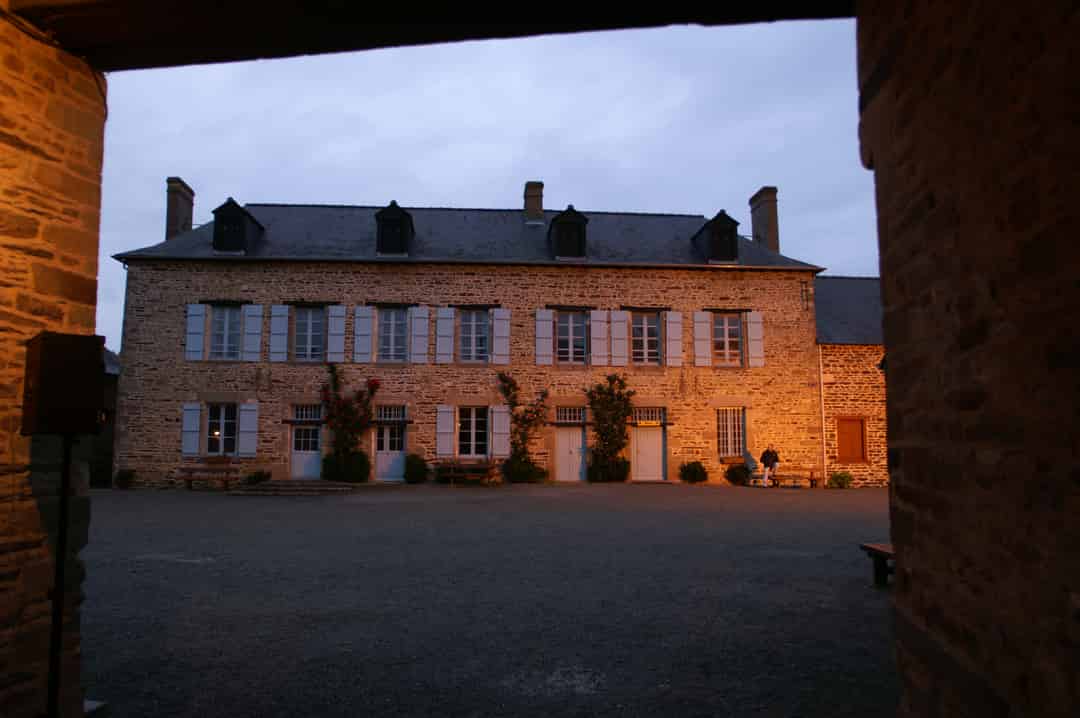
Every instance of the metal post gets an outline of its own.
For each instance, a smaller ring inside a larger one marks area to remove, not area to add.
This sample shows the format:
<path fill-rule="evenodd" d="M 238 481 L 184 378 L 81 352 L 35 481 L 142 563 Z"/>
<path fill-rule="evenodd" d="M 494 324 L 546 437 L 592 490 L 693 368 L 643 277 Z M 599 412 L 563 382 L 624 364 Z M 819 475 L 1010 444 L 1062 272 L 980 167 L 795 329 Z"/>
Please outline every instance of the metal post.
<path fill-rule="evenodd" d="M 71 460 L 74 438 L 72 434 L 64 434 L 62 439 L 63 445 L 63 455 L 59 496 L 58 524 L 55 547 L 54 582 L 51 594 L 52 606 L 52 621 L 50 639 L 48 700 L 47 718 L 60 718 L 59 697 L 61 682 L 61 664 L 63 640 L 63 625 L 65 590 L 66 546 L 67 542 Z"/>

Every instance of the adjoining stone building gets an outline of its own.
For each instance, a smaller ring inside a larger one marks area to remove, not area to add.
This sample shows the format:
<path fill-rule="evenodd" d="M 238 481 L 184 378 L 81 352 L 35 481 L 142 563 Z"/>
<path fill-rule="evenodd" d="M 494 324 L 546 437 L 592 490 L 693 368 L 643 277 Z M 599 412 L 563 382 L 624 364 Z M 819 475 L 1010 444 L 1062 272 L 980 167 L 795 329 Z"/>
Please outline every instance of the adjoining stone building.
<path fill-rule="evenodd" d="M 528 396 L 547 387 L 552 415 L 532 450 L 556 480 L 581 481 L 589 436 L 583 389 L 613 372 L 623 373 L 636 393 L 629 454 L 632 481 L 677 480 L 679 464 L 700 459 L 717 481 L 725 468 L 776 444 L 785 463 L 823 472 L 841 466 L 826 442 L 840 410 L 844 467 L 863 484 L 884 483 L 883 386 L 863 404 L 844 403 L 841 385 L 821 391 L 823 363 L 832 382 L 859 375 L 831 368 L 850 349 L 818 344 L 822 324 L 815 311 L 815 277 L 822 268 L 780 255 L 775 187 L 764 187 L 751 198 L 752 238 L 738 235 L 737 222 L 722 210 L 714 216 L 544 210 L 541 182 L 526 183 L 524 209 L 507 210 L 253 204 L 242 206 L 230 199 L 214 211 L 214 222 L 191 229 L 193 191 L 179 178 L 168 179 L 167 241 L 115 256 L 128 267 L 115 466 L 136 469 L 139 484 L 170 485 L 202 467 L 227 465 L 237 472 L 266 468 L 277 478 L 316 478 L 328 437 L 321 423 L 320 388 L 327 380 L 326 362 L 337 364 L 349 389 L 377 377 L 376 428 L 368 440 L 376 480 L 399 480 L 406 453 L 421 453 L 428 461 L 500 459 L 509 452 L 509 416 L 497 390 L 497 372 L 508 371 Z M 850 455 L 851 420 L 864 417 L 862 456 Z"/>

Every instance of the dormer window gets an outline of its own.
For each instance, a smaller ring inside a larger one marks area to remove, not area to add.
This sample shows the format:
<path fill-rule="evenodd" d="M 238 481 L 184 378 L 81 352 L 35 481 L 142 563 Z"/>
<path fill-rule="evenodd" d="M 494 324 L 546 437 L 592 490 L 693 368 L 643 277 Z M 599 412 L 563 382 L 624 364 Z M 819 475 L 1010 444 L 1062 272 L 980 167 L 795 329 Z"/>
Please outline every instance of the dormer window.
<path fill-rule="evenodd" d="M 732 263 L 738 261 L 738 236 L 737 232 L 738 222 L 721 210 L 713 219 L 709 220 L 695 236 L 693 240 L 709 263 Z"/>
<path fill-rule="evenodd" d="M 395 201 L 391 201 L 390 205 L 376 213 L 377 230 L 376 251 L 377 255 L 407 255 L 414 232 L 411 215 L 400 207 Z"/>
<path fill-rule="evenodd" d="M 588 221 L 587 217 L 574 209 L 573 205 L 569 205 L 566 210 L 553 218 L 549 231 L 549 236 L 555 257 L 569 259 L 584 258 L 586 254 L 586 226 Z"/>
<path fill-rule="evenodd" d="M 256 242 L 263 231 L 262 225 L 245 209 L 230 197 L 226 202 L 213 211 L 214 217 L 214 228 L 212 244 L 214 252 L 242 254 L 252 251 Z"/>

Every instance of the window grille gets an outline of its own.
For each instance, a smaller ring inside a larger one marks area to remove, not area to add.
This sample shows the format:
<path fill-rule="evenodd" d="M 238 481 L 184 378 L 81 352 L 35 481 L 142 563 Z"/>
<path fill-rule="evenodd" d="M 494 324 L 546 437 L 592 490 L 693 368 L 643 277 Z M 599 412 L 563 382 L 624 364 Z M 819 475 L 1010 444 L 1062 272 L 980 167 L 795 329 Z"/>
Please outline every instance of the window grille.
<path fill-rule="evenodd" d="M 665 416 L 665 409 L 662 407 L 635 407 L 633 410 L 633 419 L 635 423 L 663 423 Z"/>
<path fill-rule="evenodd" d="M 406 417 L 405 405 L 378 405 L 375 412 L 376 420 L 388 422 L 395 421 L 404 421 Z"/>
<path fill-rule="evenodd" d="M 556 408 L 556 421 L 562 423 L 585 423 L 585 407 L 569 407 L 561 406 Z"/>

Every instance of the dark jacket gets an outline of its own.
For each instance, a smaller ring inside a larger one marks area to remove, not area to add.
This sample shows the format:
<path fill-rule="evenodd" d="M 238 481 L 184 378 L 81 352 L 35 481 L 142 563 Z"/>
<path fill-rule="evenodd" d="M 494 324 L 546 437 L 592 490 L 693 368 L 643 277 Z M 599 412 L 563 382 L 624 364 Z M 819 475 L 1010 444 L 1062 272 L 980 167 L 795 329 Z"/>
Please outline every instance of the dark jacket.
<path fill-rule="evenodd" d="M 764 466 L 771 469 L 779 462 L 779 457 L 778 453 L 772 450 L 766 449 L 761 456 L 760 463 Z"/>

